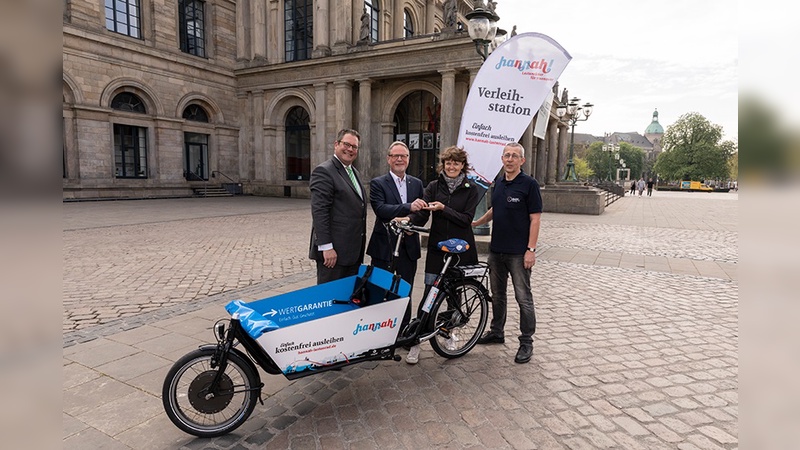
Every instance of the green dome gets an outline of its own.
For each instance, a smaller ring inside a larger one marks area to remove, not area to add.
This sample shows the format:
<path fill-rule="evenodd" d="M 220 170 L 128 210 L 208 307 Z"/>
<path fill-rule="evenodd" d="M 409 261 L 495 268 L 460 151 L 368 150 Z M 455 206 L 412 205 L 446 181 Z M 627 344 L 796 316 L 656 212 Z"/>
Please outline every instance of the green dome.
<path fill-rule="evenodd" d="M 653 114 L 652 122 L 648 126 L 645 130 L 644 135 L 652 134 L 663 134 L 665 129 L 661 126 L 658 121 L 658 113 L 656 108 Z"/>

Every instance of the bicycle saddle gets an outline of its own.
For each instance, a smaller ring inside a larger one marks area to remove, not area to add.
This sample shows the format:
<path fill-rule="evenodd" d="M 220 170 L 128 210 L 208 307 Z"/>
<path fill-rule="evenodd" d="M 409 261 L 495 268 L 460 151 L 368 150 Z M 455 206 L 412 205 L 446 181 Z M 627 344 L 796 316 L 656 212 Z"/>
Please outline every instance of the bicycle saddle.
<path fill-rule="evenodd" d="M 438 242 L 437 247 L 442 251 L 448 253 L 453 253 L 457 254 L 466 252 L 470 247 L 468 243 L 465 240 L 452 238 L 447 240 Z"/>

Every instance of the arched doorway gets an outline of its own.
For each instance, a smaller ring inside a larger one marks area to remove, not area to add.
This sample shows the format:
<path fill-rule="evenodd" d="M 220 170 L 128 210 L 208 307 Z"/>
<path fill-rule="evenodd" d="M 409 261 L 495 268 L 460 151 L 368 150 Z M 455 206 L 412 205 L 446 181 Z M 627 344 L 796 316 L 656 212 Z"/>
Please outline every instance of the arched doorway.
<path fill-rule="evenodd" d="M 285 141 L 286 167 L 286 180 L 309 180 L 310 176 L 310 145 L 311 141 L 309 124 L 310 120 L 309 114 L 303 107 L 295 106 L 288 112 L 285 123 L 285 129 L 286 137 Z"/>
<path fill-rule="evenodd" d="M 395 140 L 403 141 L 408 145 L 411 153 L 411 159 L 408 169 L 408 173 L 422 179 L 426 184 L 436 177 L 437 156 L 439 149 L 440 116 L 441 106 L 438 98 L 429 92 L 420 90 L 410 93 L 401 101 L 396 110 L 394 118 L 395 126 Z"/>

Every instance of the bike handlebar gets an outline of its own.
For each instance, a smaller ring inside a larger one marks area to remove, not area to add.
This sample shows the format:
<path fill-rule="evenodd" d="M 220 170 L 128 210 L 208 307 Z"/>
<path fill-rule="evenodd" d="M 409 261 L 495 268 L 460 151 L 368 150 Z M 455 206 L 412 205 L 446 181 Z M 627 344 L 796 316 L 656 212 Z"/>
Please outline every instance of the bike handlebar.
<path fill-rule="evenodd" d="M 420 232 L 427 233 L 431 232 L 429 228 L 422 227 L 414 225 L 406 221 L 402 222 L 392 221 L 388 224 L 394 233 L 399 235 L 402 231 L 419 233 Z"/>

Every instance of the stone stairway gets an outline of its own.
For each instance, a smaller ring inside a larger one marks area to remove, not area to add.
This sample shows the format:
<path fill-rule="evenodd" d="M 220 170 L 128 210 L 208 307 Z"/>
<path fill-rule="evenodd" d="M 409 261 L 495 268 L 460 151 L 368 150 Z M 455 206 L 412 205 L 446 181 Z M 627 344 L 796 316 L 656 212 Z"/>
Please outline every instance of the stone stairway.
<path fill-rule="evenodd" d="M 234 195 L 223 187 L 218 185 L 212 185 L 205 187 L 197 187 L 193 188 L 194 196 L 199 197 L 231 197 Z"/>

